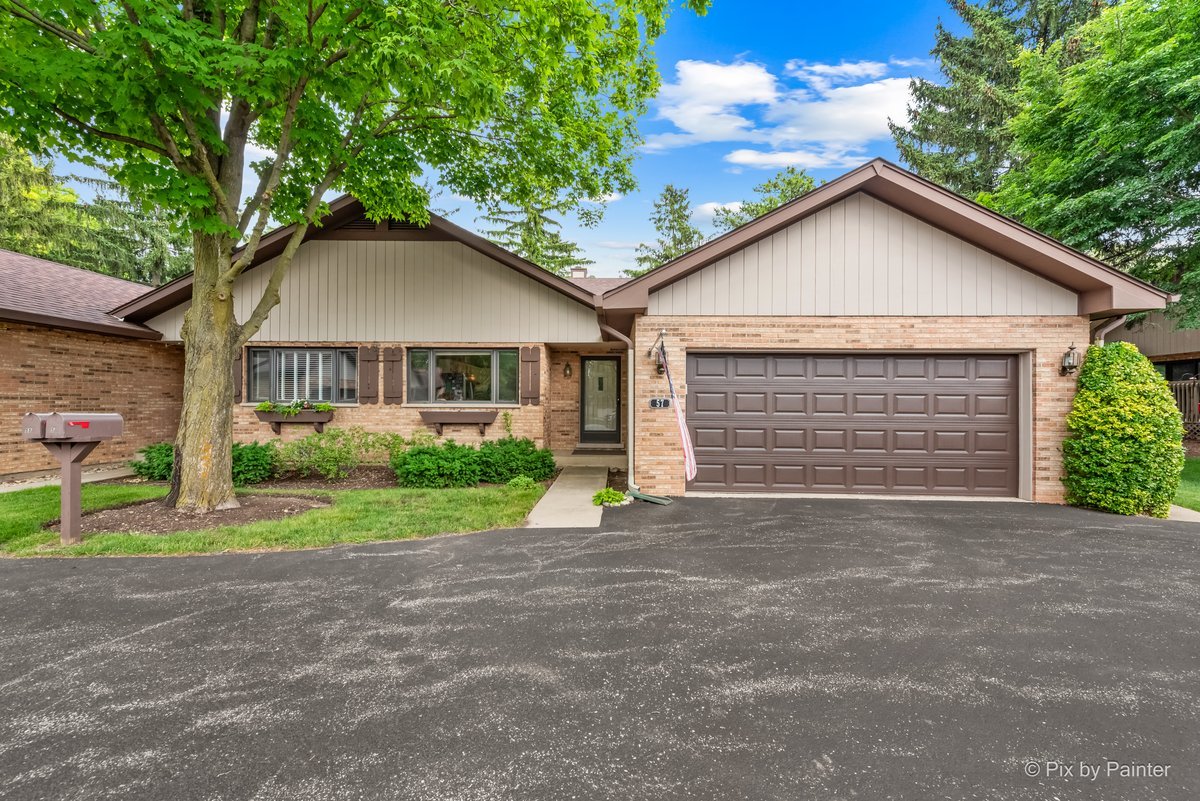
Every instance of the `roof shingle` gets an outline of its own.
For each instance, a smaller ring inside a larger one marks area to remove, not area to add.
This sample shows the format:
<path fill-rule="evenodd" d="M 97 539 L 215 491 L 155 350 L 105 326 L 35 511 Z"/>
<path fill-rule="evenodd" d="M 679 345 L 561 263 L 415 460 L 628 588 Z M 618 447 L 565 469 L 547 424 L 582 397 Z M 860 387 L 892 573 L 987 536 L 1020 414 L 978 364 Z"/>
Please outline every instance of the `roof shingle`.
<path fill-rule="evenodd" d="M 151 288 L 141 284 L 35 257 L 0 249 L 0 319 L 143 338 L 159 338 L 157 332 L 143 326 L 121 320 L 107 312 L 147 292 Z"/>

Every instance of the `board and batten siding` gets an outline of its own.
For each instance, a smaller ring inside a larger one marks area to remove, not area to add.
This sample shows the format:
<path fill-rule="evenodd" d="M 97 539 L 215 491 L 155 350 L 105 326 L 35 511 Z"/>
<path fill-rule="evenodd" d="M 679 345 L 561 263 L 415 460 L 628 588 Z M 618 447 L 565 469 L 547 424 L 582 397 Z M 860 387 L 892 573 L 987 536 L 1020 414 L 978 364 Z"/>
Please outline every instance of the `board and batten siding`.
<path fill-rule="evenodd" d="M 251 341 L 268 342 L 416 342 L 420 343 L 597 342 L 601 339 L 595 311 L 458 242 L 357 241 L 315 240 L 301 246 L 283 282 L 280 302 Z M 237 319 L 246 320 L 269 279 L 273 262 L 267 262 L 241 276 L 234 288 Z M 147 321 L 169 341 L 178 340 L 187 303 Z"/>
<path fill-rule="evenodd" d="M 1200 353 L 1200 329 L 1177 329 L 1174 322 L 1160 312 L 1151 312 L 1132 330 L 1121 327 L 1105 336 L 1108 341 L 1125 341 L 1134 344 L 1142 354 L 1153 359 L 1157 357 Z"/>
<path fill-rule="evenodd" d="M 650 315 L 907 316 L 1078 315 L 1078 301 L 1076 293 L 978 248 L 866 194 L 856 193 L 657 291 L 649 299 Z"/>

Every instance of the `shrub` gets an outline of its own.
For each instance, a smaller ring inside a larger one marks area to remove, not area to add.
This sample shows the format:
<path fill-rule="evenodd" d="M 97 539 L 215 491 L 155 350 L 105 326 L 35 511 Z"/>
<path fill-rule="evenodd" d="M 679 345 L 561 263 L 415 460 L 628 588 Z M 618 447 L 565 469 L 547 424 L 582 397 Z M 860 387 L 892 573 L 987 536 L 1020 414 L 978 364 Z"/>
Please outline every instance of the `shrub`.
<path fill-rule="evenodd" d="M 472 486 L 480 481 L 479 451 L 469 446 L 459 445 L 449 440 L 439 446 L 419 446 L 397 451 L 392 455 L 391 465 L 401 486 L 423 488 L 438 488 Z"/>
<path fill-rule="evenodd" d="M 255 442 L 248 444 L 234 443 L 232 451 L 232 478 L 235 486 L 241 486 L 263 482 L 275 476 L 279 461 L 279 453 L 277 447 L 271 442 L 261 444 Z"/>
<path fill-rule="evenodd" d="M 1117 342 L 1090 347 L 1080 373 L 1072 410 L 1067 417 L 1068 438 L 1063 442 L 1064 468 L 1068 503 L 1126 515 L 1145 514 L 1166 518 L 1177 490 L 1184 461 L 1182 420 L 1168 385 L 1146 358 L 1131 343 Z"/>
<path fill-rule="evenodd" d="M 517 490 L 527 490 L 538 486 L 538 482 L 526 475 L 518 475 L 507 482 L 507 487 Z"/>
<path fill-rule="evenodd" d="M 480 444 L 479 455 L 481 481 L 488 483 L 506 483 L 516 476 L 525 475 L 536 481 L 546 480 L 553 477 L 556 467 L 552 453 L 547 449 L 539 449 L 532 440 L 507 437 L 493 441 L 486 441 Z"/>
<path fill-rule="evenodd" d="M 616 504 L 622 503 L 626 498 L 625 494 L 617 490 L 610 487 L 605 487 L 594 494 L 592 500 L 594 505 L 601 506 L 607 503 Z"/>
<path fill-rule="evenodd" d="M 129 462 L 130 467 L 138 477 L 148 480 L 161 481 L 168 481 L 172 478 L 174 463 L 174 444 L 167 442 L 163 442 L 146 446 L 138 450 L 143 459 Z"/>
<path fill-rule="evenodd" d="M 322 433 L 315 433 L 283 445 L 280 456 L 282 469 L 306 477 L 315 474 L 331 481 L 346 478 L 351 471 L 363 464 L 386 464 L 393 450 L 404 446 L 405 440 L 397 434 L 368 432 L 358 427 L 346 429 L 329 428 Z"/>
<path fill-rule="evenodd" d="M 261 444 L 255 443 L 246 445 L 235 443 L 232 447 L 232 477 L 234 485 L 241 486 L 264 481 L 276 475 L 278 464 L 278 451 L 272 443 Z M 167 481 L 172 479 L 174 464 L 174 445 L 170 443 L 158 443 L 141 448 L 138 452 L 144 456 L 142 460 L 129 463 L 136 475 L 146 480 Z"/>

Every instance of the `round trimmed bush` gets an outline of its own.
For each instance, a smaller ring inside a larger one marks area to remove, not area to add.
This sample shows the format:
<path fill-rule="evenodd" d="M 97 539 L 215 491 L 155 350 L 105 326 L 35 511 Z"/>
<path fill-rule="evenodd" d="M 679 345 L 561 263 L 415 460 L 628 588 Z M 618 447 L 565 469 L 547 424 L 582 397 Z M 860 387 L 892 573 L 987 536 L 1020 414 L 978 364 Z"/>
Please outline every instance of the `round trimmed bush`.
<path fill-rule="evenodd" d="M 1182 419 L 1168 384 L 1152 365 L 1131 343 L 1116 342 L 1090 347 L 1079 375 L 1077 393 L 1067 418 L 1068 438 L 1063 442 L 1064 469 L 1068 503 L 1126 515 L 1143 514 L 1166 518 L 1177 491 L 1184 462 Z"/>

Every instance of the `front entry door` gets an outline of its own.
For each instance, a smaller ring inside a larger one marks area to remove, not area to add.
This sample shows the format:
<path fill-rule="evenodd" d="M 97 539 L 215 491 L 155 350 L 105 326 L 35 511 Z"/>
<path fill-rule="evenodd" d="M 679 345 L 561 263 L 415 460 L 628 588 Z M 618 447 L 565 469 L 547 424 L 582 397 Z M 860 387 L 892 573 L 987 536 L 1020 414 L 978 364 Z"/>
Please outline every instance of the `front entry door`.
<path fill-rule="evenodd" d="M 620 443 L 620 359 L 613 357 L 582 357 L 581 362 L 581 409 L 580 441 L 587 443 Z"/>

